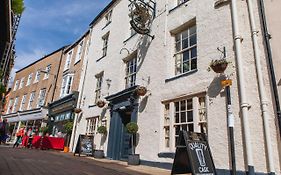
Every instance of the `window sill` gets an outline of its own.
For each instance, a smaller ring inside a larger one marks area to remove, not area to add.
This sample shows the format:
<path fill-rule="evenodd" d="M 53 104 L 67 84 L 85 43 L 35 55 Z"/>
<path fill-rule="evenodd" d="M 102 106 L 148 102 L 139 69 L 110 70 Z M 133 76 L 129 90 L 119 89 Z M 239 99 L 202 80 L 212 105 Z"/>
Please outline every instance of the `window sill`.
<path fill-rule="evenodd" d="M 169 13 L 170 13 L 182 6 L 188 2 L 190 1 L 188 0 L 184 2 L 183 2 L 170 10 L 169 9 Z"/>
<path fill-rule="evenodd" d="M 195 69 L 193 70 L 192 70 L 188 72 L 181 74 L 171 78 L 165 79 L 165 83 L 175 80 L 179 78 L 187 76 L 197 72 L 198 70 L 199 69 Z"/>
<path fill-rule="evenodd" d="M 80 59 L 78 60 L 74 63 L 74 66 L 80 62 L 82 60 Z"/>
<path fill-rule="evenodd" d="M 100 58 L 95 61 L 98 62 L 105 57 L 107 56 L 105 55 Z"/>
<path fill-rule="evenodd" d="M 88 108 L 91 108 L 96 106 L 98 105 L 94 104 L 92 105 L 88 105 Z"/>
<path fill-rule="evenodd" d="M 111 21 L 107 23 L 102 29 L 102 30 L 106 28 L 111 22 Z"/>
<path fill-rule="evenodd" d="M 132 35 L 124 41 L 122 42 L 125 43 L 138 34 L 136 33 Z"/>

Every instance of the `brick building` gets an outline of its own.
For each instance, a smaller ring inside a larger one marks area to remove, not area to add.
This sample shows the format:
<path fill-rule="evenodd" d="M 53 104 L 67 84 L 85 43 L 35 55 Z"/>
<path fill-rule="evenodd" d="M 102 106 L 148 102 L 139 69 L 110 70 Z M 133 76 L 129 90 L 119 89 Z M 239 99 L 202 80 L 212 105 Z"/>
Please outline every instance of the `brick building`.
<path fill-rule="evenodd" d="M 28 127 L 34 127 L 39 128 L 44 120 L 46 124 L 48 119 L 47 114 L 47 107 L 48 103 L 52 102 L 54 98 L 54 92 L 57 88 L 57 77 L 59 70 L 60 65 L 65 47 L 63 47 L 47 55 L 33 63 L 23 68 L 16 72 L 14 83 L 8 98 L 7 101 L 7 108 L 4 115 L 2 117 L 7 119 L 10 124 L 15 125 L 13 135 L 16 131 L 20 126 L 22 124 Z"/>

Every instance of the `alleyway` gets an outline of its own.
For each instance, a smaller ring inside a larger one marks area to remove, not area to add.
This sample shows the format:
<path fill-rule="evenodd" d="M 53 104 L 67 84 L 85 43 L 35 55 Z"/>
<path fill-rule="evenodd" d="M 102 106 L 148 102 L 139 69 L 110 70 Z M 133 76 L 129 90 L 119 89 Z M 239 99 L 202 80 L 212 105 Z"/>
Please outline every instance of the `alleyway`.
<path fill-rule="evenodd" d="M 68 154 L 59 152 L 38 150 L 22 149 L 19 148 L 15 149 L 8 147 L 0 146 L 0 175 L 66 175 L 135 175 L 160 174 L 162 175 L 169 174 L 169 171 L 148 167 L 142 166 L 132 167 L 125 164 L 121 164 L 114 161 L 105 160 L 101 161 L 90 158 L 74 156 L 72 154 Z"/>

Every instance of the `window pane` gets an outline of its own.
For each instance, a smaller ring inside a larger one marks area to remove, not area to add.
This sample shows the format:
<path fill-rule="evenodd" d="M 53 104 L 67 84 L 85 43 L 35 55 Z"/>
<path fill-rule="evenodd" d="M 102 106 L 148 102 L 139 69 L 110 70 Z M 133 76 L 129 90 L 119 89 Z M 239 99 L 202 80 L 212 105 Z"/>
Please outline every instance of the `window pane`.
<path fill-rule="evenodd" d="M 177 64 L 176 66 L 176 70 L 174 71 L 176 71 L 176 75 L 180 74 L 182 72 L 181 69 L 181 64 Z"/>
<path fill-rule="evenodd" d="M 193 34 L 196 33 L 196 26 L 191 27 L 189 30 L 191 36 Z"/>
<path fill-rule="evenodd" d="M 197 41 L 196 40 L 196 34 L 195 34 L 191 36 L 190 39 L 190 46 L 191 46 L 195 45 Z"/>
<path fill-rule="evenodd" d="M 185 111 L 186 109 L 186 101 L 184 100 L 185 101 L 181 101 L 181 111 Z"/>
<path fill-rule="evenodd" d="M 191 58 L 193 58 L 197 56 L 197 48 L 195 47 L 191 49 Z"/>
<path fill-rule="evenodd" d="M 179 41 L 180 42 L 176 42 L 176 52 L 179 52 L 181 49 L 181 42 Z"/>
<path fill-rule="evenodd" d="M 179 123 L 179 113 L 176 113 L 175 116 L 175 123 Z"/>
<path fill-rule="evenodd" d="M 184 64 L 183 62 L 183 72 L 188 72 L 190 70 L 189 67 L 189 62 L 185 62 Z"/>
<path fill-rule="evenodd" d="M 188 46 L 188 38 L 187 38 L 183 40 L 182 41 L 182 49 L 188 48 L 189 44 Z"/>
<path fill-rule="evenodd" d="M 179 122 L 183 123 L 186 122 L 186 112 L 181 112 L 181 121 Z"/>
<path fill-rule="evenodd" d="M 192 99 L 188 99 L 187 102 L 187 110 L 191 110 L 192 108 Z"/>
<path fill-rule="evenodd" d="M 188 111 L 187 114 L 188 122 L 193 122 L 193 112 L 192 111 Z"/>
<path fill-rule="evenodd" d="M 182 32 L 182 38 L 183 40 L 188 38 L 189 34 L 188 36 L 188 30 L 186 30 Z"/>
<path fill-rule="evenodd" d="M 179 110 L 179 102 L 175 102 L 175 109 L 177 113 Z"/>
<path fill-rule="evenodd" d="M 185 61 L 189 60 L 189 51 L 185 51 L 184 53 L 183 51 L 183 62 L 187 62 Z"/>
<path fill-rule="evenodd" d="M 189 124 L 188 126 L 188 130 L 192 132 L 194 132 L 194 129 L 193 124 Z"/>
<path fill-rule="evenodd" d="M 182 130 L 189 131 L 187 129 L 187 125 L 182 125 Z"/>
<path fill-rule="evenodd" d="M 191 62 L 191 68 L 192 70 L 197 68 L 197 59 L 192 59 Z"/>
<path fill-rule="evenodd" d="M 177 125 L 176 127 L 175 125 L 175 134 L 178 135 L 179 135 L 180 128 L 181 127 Z"/>

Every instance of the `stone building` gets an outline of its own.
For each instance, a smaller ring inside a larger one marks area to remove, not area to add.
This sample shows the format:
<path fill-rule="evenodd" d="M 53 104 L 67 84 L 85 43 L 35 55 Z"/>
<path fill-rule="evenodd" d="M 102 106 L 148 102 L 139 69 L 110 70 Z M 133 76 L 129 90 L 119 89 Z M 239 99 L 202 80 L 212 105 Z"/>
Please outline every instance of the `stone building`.
<path fill-rule="evenodd" d="M 84 63 L 84 59 L 87 49 L 87 45 L 89 45 L 89 31 L 87 31 L 76 41 L 71 45 L 66 48 L 63 53 L 63 57 L 59 67 L 59 71 L 57 75 L 57 87 L 54 93 L 54 98 L 51 103 L 48 104 L 48 108 L 49 112 L 48 114 L 51 122 L 52 134 L 55 135 L 59 132 L 65 132 L 63 126 L 68 121 L 72 121 L 74 117 L 74 110 L 77 105 L 79 92 L 78 91 L 80 80 L 81 75 L 83 70 L 82 66 Z"/>
<path fill-rule="evenodd" d="M 25 67 L 16 72 L 14 83 L 11 91 L 7 100 L 7 108 L 4 115 L 2 117 L 6 119 L 10 124 L 14 126 L 13 135 L 18 130 L 21 124 L 25 125 L 27 127 L 34 127 L 39 128 L 43 123 L 47 124 L 48 119 L 47 112 L 48 112 L 47 107 L 48 103 L 52 102 L 54 98 L 54 92 L 57 88 L 57 75 L 59 71 L 59 67 L 63 54 L 65 47 L 63 47 L 47 55 Z"/>
<path fill-rule="evenodd" d="M 73 146 L 80 134 L 91 134 L 95 136 L 95 149 L 103 149 L 106 157 L 110 159 L 121 160 L 127 159 L 132 148 L 130 142 L 130 135 L 126 132 L 125 125 L 131 121 L 137 122 L 139 127 L 136 144 L 136 153 L 140 154 L 142 164 L 171 168 L 173 159 L 166 155 L 173 154 L 176 148 L 179 131 L 184 130 L 206 133 L 208 138 L 215 165 L 219 174 L 228 174 L 232 168 L 231 163 L 229 135 L 227 114 L 233 113 L 234 117 L 235 154 L 237 170 L 241 173 L 273 173 L 280 174 L 280 137 L 273 102 L 269 71 L 264 51 L 263 38 L 259 36 L 253 28 L 261 32 L 261 25 L 257 2 L 247 1 L 208 1 L 202 0 L 176 1 L 168 1 L 156 0 L 155 4 L 151 1 L 145 1 L 155 8 L 149 35 L 137 34 L 130 25 L 130 2 L 123 0 L 113 0 L 93 21 L 90 25 L 90 39 L 89 52 L 86 56 L 83 66 L 84 73 L 79 86 L 80 95 L 78 101 L 82 112 L 76 115 L 74 122 L 75 124 Z M 211 60 L 222 59 L 225 55 L 229 63 L 224 75 L 207 71 Z M 231 93 L 232 106 L 227 106 L 225 89 L 221 87 L 221 81 L 227 77 L 232 80 Z M 105 139 L 96 132 L 99 125 L 107 126 L 108 133 Z M 135 91 L 140 86 L 145 86 L 148 90 L 145 96 L 136 96 Z M 100 99 L 108 102 L 103 108 L 99 108 L 95 103 Z M 256 26 L 250 25 L 254 21 Z"/>

